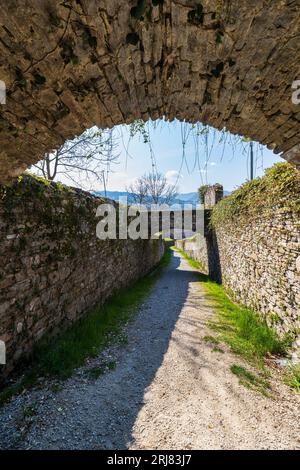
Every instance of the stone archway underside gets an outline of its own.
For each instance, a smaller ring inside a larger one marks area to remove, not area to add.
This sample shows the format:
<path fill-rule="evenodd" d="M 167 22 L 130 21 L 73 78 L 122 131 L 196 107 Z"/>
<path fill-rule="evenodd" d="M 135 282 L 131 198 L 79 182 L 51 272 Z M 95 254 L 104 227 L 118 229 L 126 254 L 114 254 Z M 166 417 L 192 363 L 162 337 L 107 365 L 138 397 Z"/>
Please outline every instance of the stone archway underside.
<path fill-rule="evenodd" d="M 299 45 L 300 41 L 300 0 L 231 0 L 76 0 L 55 1 L 51 0 L 1 0 L 0 19 L 0 79 L 5 82 L 7 89 L 7 104 L 0 106 L 0 182 L 6 182 L 42 157 L 45 152 L 57 147 L 70 138 L 95 124 L 101 127 L 107 127 L 141 118 L 145 120 L 162 117 L 184 119 L 192 122 L 201 121 L 217 128 L 227 127 L 231 132 L 246 135 L 284 154 L 287 160 L 300 163 L 300 106 L 291 104 L 292 82 L 300 77 Z"/>

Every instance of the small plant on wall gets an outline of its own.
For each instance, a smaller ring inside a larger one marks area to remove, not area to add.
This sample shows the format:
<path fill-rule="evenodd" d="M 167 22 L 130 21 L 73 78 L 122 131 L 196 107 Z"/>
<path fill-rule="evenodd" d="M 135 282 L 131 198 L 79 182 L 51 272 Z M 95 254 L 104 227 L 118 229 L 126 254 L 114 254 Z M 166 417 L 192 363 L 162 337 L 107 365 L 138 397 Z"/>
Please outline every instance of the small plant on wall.
<path fill-rule="evenodd" d="M 201 186 L 200 186 L 198 190 L 199 200 L 201 204 L 204 204 L 205 194 L 208 188 L 208 185 L 203 185 Z"/>

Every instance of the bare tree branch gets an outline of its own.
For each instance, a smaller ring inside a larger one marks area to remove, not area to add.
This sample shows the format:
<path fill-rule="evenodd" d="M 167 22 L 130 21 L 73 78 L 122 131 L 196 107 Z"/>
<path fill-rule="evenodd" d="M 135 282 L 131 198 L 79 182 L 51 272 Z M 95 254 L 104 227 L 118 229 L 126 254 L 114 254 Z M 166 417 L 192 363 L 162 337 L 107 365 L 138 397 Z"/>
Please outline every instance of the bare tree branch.
<path fill-rule="evenodd" d="M 167 179 L 163 174 L 159 173 L 150 173 L 144 175 L 136 180 L 136 182 L 130 185 L 127 190 L 131 195 L 134 202 L 138 204 L 172 204 L 177 194 L 177 189 L 175 185 L 171 185 L 167 183 Z"/>
<path fill-rule="evenodd" d="M 81 185 L 83 174 L 88 181 L 92 175 L 97 181 L 102 181 L 107 178 L 110 170 L 110 164 L 118 161 L 119 156 L 116 152 L 117 142 L 113 137 L 113 130 L 100 130 L 96 128 L 92 128 L 85 131 L 82 135 L 77 137 L 71 141 L 66 141 L 64 145 L 57 150 L 50 153 L 45 154 L 44 159 L 33 166 L 48 180 L 53 181 L 58 174 L 63 175 L 75 183 Z M 77 176 L 69 174 L 73 169 Z M 103 170 L 106 166 L 106 172 Z"/>

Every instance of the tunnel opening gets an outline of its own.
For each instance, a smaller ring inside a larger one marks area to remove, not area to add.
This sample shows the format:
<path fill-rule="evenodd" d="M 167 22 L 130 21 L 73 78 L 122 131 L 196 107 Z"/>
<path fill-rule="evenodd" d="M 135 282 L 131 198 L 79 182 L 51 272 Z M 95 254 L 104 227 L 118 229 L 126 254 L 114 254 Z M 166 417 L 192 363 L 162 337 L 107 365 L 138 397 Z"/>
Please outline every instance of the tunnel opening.
<path fill-rule="evenodd" d="M 299 5 L 259 1 L 252 4 L 245 0 L 226 3 L 204 0 L 200 3 L 192 1 L 180 3 L 168 1 L 160 2 L 113 2 L 89 3 L 70 1 L 54 6 L 48 2 L 37 5 L 29 2 L 21 7 L 20 16 L 12 17 L 9 4 L 2 7 L 1 52 L 0 77 L 6 88 L 6 104 L 1 106 L 1 127 L 0 180 L 3 184 L 18 175 L 52 149 L 58 148 L 64 142 L 94 125 L 105 128 L 118 124 L 163 117 L 171 121 L 176 117 L 193 123 L 202 122 L 217 128 L 226 127 L 231 133 L 245 135 L 282 154 L 286 160 L 299 164 L 299 106 L 292 101 L 292 85 L 298 77 L 299 67 L 294 60 L 293 49 L 297 46 L 295 32 L 299 26 Z"/>

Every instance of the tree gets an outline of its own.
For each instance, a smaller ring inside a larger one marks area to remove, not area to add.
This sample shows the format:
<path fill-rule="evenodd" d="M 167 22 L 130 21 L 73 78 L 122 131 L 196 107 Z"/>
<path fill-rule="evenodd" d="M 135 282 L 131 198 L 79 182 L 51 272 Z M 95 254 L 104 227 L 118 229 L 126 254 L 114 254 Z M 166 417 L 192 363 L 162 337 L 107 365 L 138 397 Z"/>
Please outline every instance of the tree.
<path fill-rule="evenodd" d="M 131 199 L 134 204 L 138 204 L 139 205 L 148 203 L 147 202 L 147 187 L 146 185 L 143 177 L 140 177 L 133 183 L 126 187 L 126 191 L 131 194 L 130 195 Z"/>
<path fill-rule="evenodd" d="M 177 194 L 177 190 L 176 186 L 168 184 L 166 178 L 163 174 L 159 173 L 150 173 L 146 174 L 142 177 L 144 181 L 145 185 L 147 189 L 147 195 L 151 198 L 151 203 L 156 204 L 171 204 L 176 196 Z"/>
<path fill-rule="evenodd" d="M 172 204 L 173 201 L 177 194 L 177 189 L 175 185 L 171 185 L 167 183 L 167 179 L 163 174 L 159 173 L 150 173 L 144 175 L 137 180 L 134 184 L 129 187 L 129 191 L 135 195 L 136 201 L 140 203 L 163 204 Z"/>
<path fill-rule="evenodd" d="M 73 182 L 78 185 L 82 179 L 89 182 L 92 177 L 98 181 L 102 181 L 105 186 L 110 164 L 118 160 L 119 155 L 115 153 L 116 145 L 116 141 L 113 135 L 113 130 L 109 130 L 103 131 L 95 128 L 91 128 L 72 140 L 66 141 L 59 149 L 45 155 L 44 159 L 35 165 L 33 165 L 42 175 L 46 179 L 53 181 L 57 176 L 62 174 Z"/>

